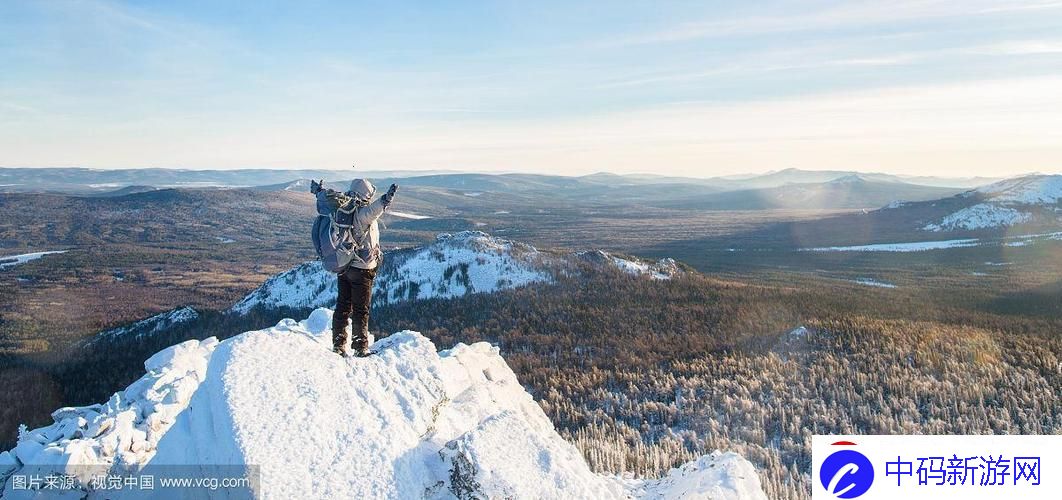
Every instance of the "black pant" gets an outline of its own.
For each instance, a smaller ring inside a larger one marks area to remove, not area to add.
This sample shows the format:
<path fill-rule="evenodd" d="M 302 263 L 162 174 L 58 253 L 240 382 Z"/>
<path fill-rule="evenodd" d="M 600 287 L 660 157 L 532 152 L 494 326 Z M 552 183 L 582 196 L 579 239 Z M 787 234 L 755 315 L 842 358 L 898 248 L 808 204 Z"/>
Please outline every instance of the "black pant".
<path fill-rule="evenodd" d="M 348 318 L 352 319 L 352 334 L 354 347 L 364 345 L 367 341 L 369 316 L 370 312 L 372 288 L 376 274 L 376 269 L 362 269 L 350 267 L 342 273 L 338 273 L 338 297 L 332 324 L 334 347 L 340 347 L 346 343 L 346 327 Z"/>

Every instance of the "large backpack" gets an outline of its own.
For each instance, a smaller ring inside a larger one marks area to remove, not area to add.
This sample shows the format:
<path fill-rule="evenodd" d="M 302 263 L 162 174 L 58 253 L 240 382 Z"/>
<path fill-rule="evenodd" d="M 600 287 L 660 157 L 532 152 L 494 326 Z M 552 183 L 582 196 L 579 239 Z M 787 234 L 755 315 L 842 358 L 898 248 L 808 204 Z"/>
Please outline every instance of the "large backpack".
<path fill-rule="evenodd" d="M 314 222 L 312 230 L 312 238 L 315 249 L 325 268 L 332 272 L 340 273 L 346 270 L 352 262 L 369 262 L 380 253 L 378 246 L 367 244 L 368 234 L 371 228 L 371 224 L 359 228 L 359 219 L 356 215 L 358 210 L 364 208 L 354 198 L 328 188 L 317 193 L 317 205 L 318 216 Z"/>

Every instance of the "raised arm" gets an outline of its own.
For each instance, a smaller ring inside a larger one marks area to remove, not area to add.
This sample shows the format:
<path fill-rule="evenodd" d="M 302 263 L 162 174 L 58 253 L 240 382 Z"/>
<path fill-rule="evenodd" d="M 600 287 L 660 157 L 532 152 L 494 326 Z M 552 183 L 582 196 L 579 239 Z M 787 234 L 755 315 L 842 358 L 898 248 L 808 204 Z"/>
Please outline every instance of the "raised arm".
<path fill-rule="evenodd" d="M 311 181 L 310 192 L 315 195 L 317 200 L 316 207 L 319 215 L 329 215 L 339 207 L 346 206 L 352 199 L 344 193 L 323 187 L 323 181 Z"/>
<path fill-rule="evenodd" d="M 365 215 L 368 220 L 363 222 L 370 223 L 378 219 L 393 200 L 398 188 L 398 184 L 392 184 L 387 192 L 375 201 L 369 204 Z"/>

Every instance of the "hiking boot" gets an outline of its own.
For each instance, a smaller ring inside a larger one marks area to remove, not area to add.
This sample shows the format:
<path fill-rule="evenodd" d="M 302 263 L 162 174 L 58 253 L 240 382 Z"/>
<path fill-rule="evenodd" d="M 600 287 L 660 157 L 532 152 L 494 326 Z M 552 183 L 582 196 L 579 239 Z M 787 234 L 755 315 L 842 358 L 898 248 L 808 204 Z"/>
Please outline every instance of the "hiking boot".
<path fill-rule="evenodd" d="M 350 352 L 345 346 L 336 346 L 333 348 L 333 352 L 341 356 L 342 357 L 349 357 L 351 353 Z"/>
<path fill-rule="evenodd" d="M 369 347 L 367 339 L 355 339 L 352 343 L 351 350 L 351 354 L 358 357 L 364 357 L 372 354 Z"/>

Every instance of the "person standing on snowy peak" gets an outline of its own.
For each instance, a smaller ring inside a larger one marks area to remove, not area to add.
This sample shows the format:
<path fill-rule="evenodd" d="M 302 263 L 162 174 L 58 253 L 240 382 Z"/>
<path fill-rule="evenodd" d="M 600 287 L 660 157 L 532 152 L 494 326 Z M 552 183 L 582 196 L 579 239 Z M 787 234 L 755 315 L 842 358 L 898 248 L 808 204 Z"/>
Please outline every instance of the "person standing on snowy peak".
<path fill-rule="evenodd" d="M 393 200 L 399 186 L 392 184 L 387 192 L 372 202 L 376 187 L 366 179 L 355 179 L 346 193 L 323 188 L 323 181 L 311 181 L 310 192 L 316 195 L 318 215 L 313 228 L 313 241 L 319 257 L 326 268 L 337 274 L 338 294 L 332 325 L 334 352 L 344 356 L 355 355 L 361 357 L 370 354 L 368 342 L 372 288 L 382 256 L 379 240 L 378 220 Z M 348 320 L 352 320 L 352 338 L 348 338 Z"/>

